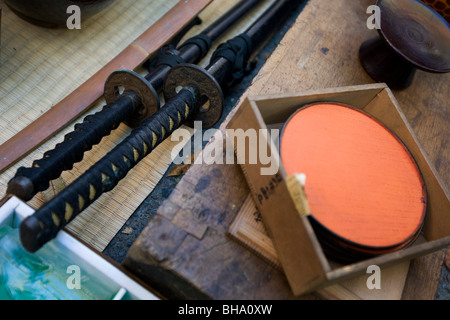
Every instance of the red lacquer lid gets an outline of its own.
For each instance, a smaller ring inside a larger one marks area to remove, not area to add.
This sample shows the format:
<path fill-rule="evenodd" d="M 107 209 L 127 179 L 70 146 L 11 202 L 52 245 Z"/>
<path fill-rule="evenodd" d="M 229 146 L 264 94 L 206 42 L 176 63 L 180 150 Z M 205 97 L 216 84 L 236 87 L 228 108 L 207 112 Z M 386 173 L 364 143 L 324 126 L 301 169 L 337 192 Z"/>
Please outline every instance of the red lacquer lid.
<path fill-rule="evenodd" d="M 326 233 L 328 240 L 333 239 L 335 244 L 348 250 L 377 254 L 399 249 L 409 244 L 418 236 L 423 224 L 426 207 L 426 195 L 424 182 L 415 160 L 400 139 L 378 120 L 357 108 L 337 103 L 317 103 L 301 108 L 285 124 L 281 137 L 280 152 L 283 165 L 288 176 L 301 172 L 306 175 L 305 191 L 315 224 L 321 229 L 321 234 Z"/>

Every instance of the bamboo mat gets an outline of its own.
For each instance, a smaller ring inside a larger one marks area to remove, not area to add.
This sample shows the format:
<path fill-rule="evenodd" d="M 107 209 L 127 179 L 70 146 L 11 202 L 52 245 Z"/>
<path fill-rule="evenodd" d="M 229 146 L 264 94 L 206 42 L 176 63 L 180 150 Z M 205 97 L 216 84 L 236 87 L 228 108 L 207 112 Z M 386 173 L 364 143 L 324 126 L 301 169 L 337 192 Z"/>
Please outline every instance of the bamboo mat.
<path fill-rule="evenodd" d="M 157 1 L 141 0 L 133 1 L 133 6 L 129 5 L 130 1 L 118 0 L 98 15 L 91 19 L 81 20 L 81 30 L 57 29 L 48 29 L 32 25 L 15 16 L 7 6 L 0 2 L 3 10 L 1 37 L 0 76 L 1 85 L 0 98 L 1 117 L 0 124 L 0 143 L 4 142 L 33 121 L 56 104 L 110 61 L 152 24 L 165 14 L 178 0 Z"/>
<path fill-rule="evenodd" d="M 144 0 L 129 1 L 119 0 L 95 19 L 82 21 L 81 30 L 47 29 L 31 25 L 17 17 L 0 1 L 3 11 L 2 16 L 0 72 L 0 144 L 6 141 L 70 93 L 106 64 L 179 1 L 175 0 L 156 1 Z M 102 196 L 68 225 L 67 229 L 95 249 L 102 251 L 161 179 L 171 163 L 171 152 L 177 152 L 183 147 L 167 139 L 127 175 L 114 190 Z M 63 187 L 68 185 L 85 171 L 129 134 L 131 130 L 126 125 L 122 125 L 109 136 L 104 138 L 100 144 L 85 154 L 83 161 L 75 165 L 73 169 L 62 174 L 61 178 L 53 182 L 50 189 L 34 197 L 28 204 L 37 209 Z M 40 159 L 45 151 L 51 149 L 87 115 L 99 111 L 105 103 L 101 98 L 88 112 L 68 126 L 58 134 L 0 175 L 0 198 L 5 193 L 7 184 L 20 166 L 30 166 L 34 159 Z M 200 32 L 239 1 L 215 0 L 201 13 L 202 25 L 193 28 L 186 38 Z M 274 0 L 264 1 L 248 17 L 220 39 L 217 44 L 245 30 Z M 200 65 L 206 66 L 209 56 Z M 144 70 L 136 70 L 142 74 Z"/>

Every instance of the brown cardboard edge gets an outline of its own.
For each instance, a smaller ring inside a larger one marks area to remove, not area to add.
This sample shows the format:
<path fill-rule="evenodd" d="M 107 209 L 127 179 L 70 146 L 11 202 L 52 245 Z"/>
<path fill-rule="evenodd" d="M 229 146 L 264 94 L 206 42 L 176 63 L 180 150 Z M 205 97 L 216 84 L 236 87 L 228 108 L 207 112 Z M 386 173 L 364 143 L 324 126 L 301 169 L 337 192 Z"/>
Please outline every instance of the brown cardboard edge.
<path fill-rule="evenodd" d="M 350 265 L 352 267 L 345 266 L 332 271 L 327 274 L 327 277 L 330 282 L 345 280 L 351 277 L 364 274 L 366 273 L 369 266 L 374 265 L 381 267 L 389 267 L 401 261 L 411 260 L 420 256 L 424 256 L 437 251 L 446 247 L 450 244 L 450 236 L 438 240 L 428 241 L 424 243 L 411 246 L 392 253 L 386 254 L 375 258 L 369 259 Z"/>
<path fill-rule="evenodd" d="M 320 98 L 326 95 L 332 94 L 335 96 L 332 101 L 339 102 L 344 102 L 344 99 L 350 95 L 357 101 L 356 105 L 357 107 L 364 106 L 371 102 L 383 89 L 388 87 L 384 84 L 370 84 L 368 85 L 350 86 L 337 88 L 308 91 L 285 94 L 269 95 L 250 96 L 248 99 L 257 103 L 259 107 L 268 111 L 274 103 L 290 104 L 294 108 L 294 106 L 301 107 L 294 101 L 300 98 L 308 97 L 306 104 L 308 103 L 322 101 L 328 101 L 329 99 Z M 277 111 L 273 111 L 270 113 L 277 113 Z M 371 94 L 368 96 L 369 90 Z M 272 122 L 280 122 L 275 120 Z"/>
<path fill-rule="evenodd" d="M 249 185 L 255 204 L 260 212 L 268 233 L 271 237 L 284 271 L 292 290 L 295 295 L 301 294 L 304 287 L 311 281 L 318 283 L 324 282 L 326 273 L 330 268 L 317 240 L 311 226 L 303 221 L 307 219 L 299 216 L 289 216 L 290 220 L 296 220 L 294 224 L 283 225 L 284 219 L 291 212 L 295 212 L 295 206 L 289 193 L 285 182 L 281 179 L 281 183 L 277 184 L 273 191 L 277 200 L 283 202 L 284 206 L 291 209 L 278 211 L 276 220 L 273 215 L 267 214 L 267 210 L 261 210 L 261 205 L 258 199 L 258 192 L 250 182 Z M 236 114 L 227 125 L 227 129 L 242 129 L 245 131 L 253 128 L 258 125 L 262 129 L 267 129 L 261 117 L 255 110 L 256 106 L 247 98 L 242 101 Z M 259 164 L 245 164 L 244 160 L 238 158 L 244 175 L 249 182 L 254 174 L 248 173 L 256 170 L 260 170 L 262 166 Z M 286 175 L 278 170 L 277 174 L 270 176 L 259 176 L 263 184 L 270 184 L 275 176 L 283 177 Z M 303 270 L 311 275 L 306 281 L 298 272 L 298 270 Z M 278 204 L 266 199 L 267 202 L 276 208 Z M 299 252 L 299 244 L 304 248 Z M 270 139 L 264 143 L 272 144 Z"/>
<path fill-rule="evenodd" d="M 442 238 L 449 235 L 450 225 L 450 219 L 443 219 L 443 214 L 450 213 L 450 200 L 449 193 L 436 170 L 425 151 L 421 145 L 415 133 L 390 89 L 387 88 L 379 93 L 378 99 L 387 101 L 382 105 L 386 105 L 389 101 L 389 107 L 374 109 L 373 104 L 375 100 L 364 108 L 368 112 L 381 119 L 383 123 L 393 131 L 402 141 L 406 145 L 419 167 L 422 174 L 427 192 L 428 202 L 425 218 L 424 235 L 428 241 Z M 390 116 L 379 116 L 388 112 Z"/>
<path fill-rule="evenodd" d="M 362 85 L 328 89 L 291 94 L 271 95 L 248 97 L 244 100 L 236 113 L 229 122 L 227 128 L 237 128 L 240 122 L 235 119 L 241 118 L 248 108 L 249 105 L 254 112 L 254 115 L 260 128 L 266 129 L 267 126 L 259 109 L 258 104 L 265 103 L 269 105 L 275 101 L 289 102 L 291 100 L 308 97 L 313 100 L 321 96 L 331 94 L 336 94 L 341 97 L 349 94 L 366 95 L 371 91 L 370 99 L 366 100 L 368 105 L 381 94 L 387 94 L 395 108 L 398 115 L 424 160 L 422 164 L 428 167 L 432 178 L 436 180 L 439 188 L 445 196 L 447 201 L 447 207 L 450 206 L 448 199 L 448 192 L 445 188 L 437 172 L 424 151 L 393 94 L 386 84 L 370 84 L 368 85 Z M 339 267 L 330 271 L 326 266 L 324 269 L 324 276 L 311 277 L 309 281 L 302 281 L 301 285 L 289 283 L 295 295 L 301 295 L 344 280 L 366 273 L 367 267 L 371 265 L 388 266 L 395 264 L 401 261 L 410 260 L 420 256 L 425 255 L 446 247 L 450 245 L 450 236 L 428 241 L 422 244 L 417 244 L 399 251 L 350 265 Z M 245 165 L 241 165 L 247 180 L 250 178 L 246 170 Z M 306 229 L 310 226 L 308 221 L 303 221 Z M 254 188 L 249 182 L 249 186 L 254 196 Z M 317 252 L 319 256 L 324 253 L 320 248 Z M 249 124 L 248 116 L 245 121 L 245 125 Z M 262 212 L 260 205 L 256 202 L 259 210 Z M 288 270 L 283 266 L 285 273 Z M 281 164 L 280 166 L 282 172 L 283 172 Z"/>
<path fill-rule="evenodd" d="M 419 166 L 425 181 L 425 184 L 427 189 L 428 201 L 433 207 L 433 211 L 430 213 L 430 205 L 427 206 L 427 210 L 423 232 L 426 238 L 430 241 L 443 238 L 450 235 L 450 218 L 446 221 L 441 217 L 445 214 L 450 215 L 450 192 L 446 187 L 425 150 L 419 141 L 414 131 L 410 125 L 400 106 L 391 90 L 388 88 L 383 92 L 388 95 L 396 109 L 398 114 L 403 121 L 410 137 L 414 142 L 414 148 L 409 147 L 409 149 Z M 431 214 L 439 211 L 441 213 L 437 216 L 436 214 Z M 438 220 L 438 222 L 434 222 L 434 220 Z M 436 207 L 438 204 L 439 208 Z"/>

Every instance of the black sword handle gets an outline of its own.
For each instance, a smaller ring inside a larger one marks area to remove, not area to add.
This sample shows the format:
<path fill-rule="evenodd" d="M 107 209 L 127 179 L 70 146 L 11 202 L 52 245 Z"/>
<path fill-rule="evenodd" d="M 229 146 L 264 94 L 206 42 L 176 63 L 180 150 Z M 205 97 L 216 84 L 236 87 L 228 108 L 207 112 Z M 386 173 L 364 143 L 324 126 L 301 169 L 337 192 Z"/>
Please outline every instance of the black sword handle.
<path fill-rule="evenodd" d="M 45 204 L 32 215 L 23 220 L 20 226 L 21 241 L 25 249 L 31 252 L 35 252 L 47 242 L 56 237 L 57 233 L 61 230 L 80 213 L 103 194 L 113 189 L 127 174 L 131 169 L 175 130 L 191 117 L 195 111 L 197 102 L 195 88 L 182 89 L 177 96 L 171 100 L 155 114 L 145 120 L 125 139 L 112 150 L 103 158 L 51 200 Z"/>
<path fill-rule="evenodd" d="M 100 112 L 85 118 L 83 122 L 75 126 L 75 130 L 64 137 L 64 141 L 56 145 L 54 149 L 46 152 L 43 158 L 33 162 L 31 167 L 22 167 L 17 170 L 16 175 L 8 182 L 7 194 L 12 194 L 25 201 L 32 199 L 37 193 L 46 190 L 49 186 L 50 181 L 59 177 L 63 171 L 72 169 L 74 164 L 82 161 L 84 153 L 100 142 L 104 136 L 108 135 L 135 110 L 138 110 L 138 97 L 130 90 L 127 96 L 128 100 L 121 98 L 117 101 L 104 107 Z M 187 41 L 181 46 L 181 50 L 176 58 L 177 63 L 198 61 L 206 55 L 211 41 L 215 40 L 261 0 L 242 0 L 241 3 L 232 8 L 229 12 L 209 27 L 201 35 L 207 38 L 208 45 L 202 50 L 192 50 L 195 48 L 200 49 L 199 43 Z M 162 87 L 166 74 L 170 70 L 170 66 L 164 64 L 158 65 L 159 59 L 155 59 L 147 77 L 148 83 L 158 91 Z M 190 28 L 202 21 L 197 16 L 180 34 L 176 40 L 177 44 Z M 165 52 L 166 46 L 160 52 Z"/>
<path fill-rule="evenodd" d="M 105 106 L 101 111 L 84 119 L 82 123 L 77 124 L 74 131 L 66 135 L 63 142 L 56 145 L 55 149 L 46 152 L 43 158 L 33 162 L 31 167 L 22 167 L 18 169 L 15 176 L 8 182 L 7 194 L 12 194 L 25 201 L 32 199 L 37 193 L 46 190 L 49 186 L 50 181 L 59 177 L 63 171 L 72 169 L 74 164 L 82 161 L 84 153 L 100 142 L 104 136 L 109 135 L 111 131 L 117 128 L 119 124 L 132 114 L 132 110 L 139 110 L 140 105 L 139 97 L 130 89 L 124 96 L 113 103 Z M 201 33 L 185 42 L 181 45 L 177 63 L 186 62 L 197 62 L 207 54 L 212 41 L 216 40 L 230 27 L 240 19 L 251 9 L 257 5 L 262 0 L 242 0 L 224 15 Z M 146 78 L 149 85 L 157 91 L 162 87 L 166 75 L 171 67 L 163 64 L 153 66 Z M 198 17 L 179 34 L 178 42 L 192 26 L 201 22 Z"/>
<path fill-rule="evenodd" d="M 114 102 L 110 104 L 105 105 L 101 111 L 84 118 L 83 122 L 76 124 L 73 131 L 64 136 L 64 140 L 56 145 L 55 148 L 44 153 L 43 158 L 34 161 L 31 167 L 20 167 L 17 171 L 15 176 L 8 182 L 7 194 L 13 194 L 25 201 L 29 200 L 40 191 L 46 190 L 49 186 L 49 182 L 59 177 L 63 171 L 72 169 L 74 164 L 83 160 L 84 153 L 100 142 L 104 136 L 109 135 L 111 131 L 115 129 L 131 114 L 133 109 L 138 108 L 140 104 L 140 99 L 133 91 L 127 91 Z"/>

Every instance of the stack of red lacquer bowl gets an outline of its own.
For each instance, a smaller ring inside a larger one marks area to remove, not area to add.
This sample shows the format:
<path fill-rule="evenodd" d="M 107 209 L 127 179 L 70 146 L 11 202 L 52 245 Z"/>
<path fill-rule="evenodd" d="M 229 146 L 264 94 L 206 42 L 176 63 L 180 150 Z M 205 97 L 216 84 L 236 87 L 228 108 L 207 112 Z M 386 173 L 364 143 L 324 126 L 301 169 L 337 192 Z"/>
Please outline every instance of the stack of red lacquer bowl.
<path fill-rule="evenodd" d="M 320 102 L 302 107 L 286 122 L 281 135 L 280 148 L 281 159 L 287 175 L 301 173 L 306 175 L 305 191 L 310 207 L 309 220 L 326 255 L 333 260 L 344 263 L 348 263 L 395 251 L 408 246 L 416 240 L 422 228 L 426 209 L 426 194 L 424 182 L 415 160 L 400 139 L 388 128 L 369 114 L 354 107 L 337 103 L 324 103 Z"/>

